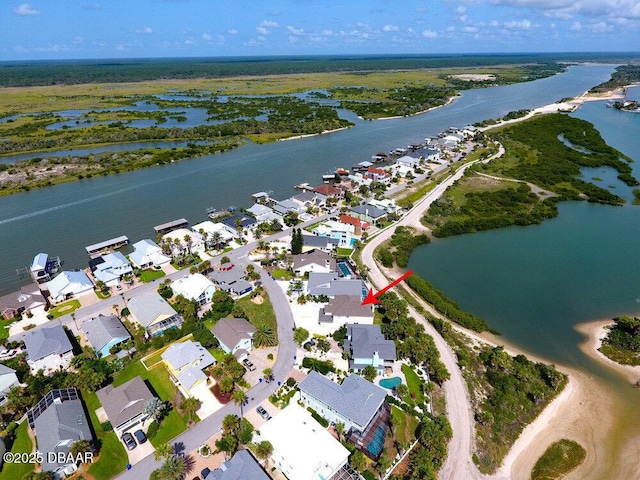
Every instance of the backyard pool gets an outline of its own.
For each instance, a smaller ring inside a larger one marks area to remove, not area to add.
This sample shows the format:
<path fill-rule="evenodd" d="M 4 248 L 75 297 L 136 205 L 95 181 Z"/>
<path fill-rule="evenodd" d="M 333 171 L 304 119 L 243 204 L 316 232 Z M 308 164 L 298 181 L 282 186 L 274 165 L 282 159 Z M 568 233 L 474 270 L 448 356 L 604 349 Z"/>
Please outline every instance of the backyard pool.
<path fill-rule="evenodd" d="M 379 381 L 379 385 L 387 389 L 392 390 L 400 384 L 402 383 L 402 379 L 399 377 L 395 377 L 391 378 L 386 378 Z"/>
<path fill-rule="evenodd" d="M 381 452 L 383 448 L 385 440 L 385 429 L 384 425 L 380 425 L 376 430 L 373 438 L 366 448 L 373 456 L 377 457 Z"/>

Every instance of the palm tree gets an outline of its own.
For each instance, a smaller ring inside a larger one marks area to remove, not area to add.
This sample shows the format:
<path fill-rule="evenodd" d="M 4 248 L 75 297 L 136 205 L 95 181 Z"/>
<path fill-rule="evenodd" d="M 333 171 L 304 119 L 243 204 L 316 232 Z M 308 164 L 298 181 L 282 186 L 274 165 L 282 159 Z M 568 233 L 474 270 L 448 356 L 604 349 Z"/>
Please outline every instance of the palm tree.
<path fill-rule="evenodd" d="M 381 455 L 376 466 L 376 470 L 378 471 L 380 480 L 384 479 L 384 475 L 390 467 L 392 463 L 391 460 L 383 455 Z"/>
<path fill-rule="evenodd" d="M 216 247 L 216 250 L 219 250 L 219 246 L 222 239 L 222 237 L 221 233 L 216 231 L 212 234 L 211 241 L 212 245 Z"/>
<path fill-rule="evenodd" d="M 174 450 L 172 445 L 168 443 L 162 443 L 155 448 L 154 454 L 155 460 L 158 461 L 163 458 L 168 458 L 174 454 Z"/>
<path fill-rule="evenodd" d="M 231 434 L 236 431 L 239 427 L 240 423 L 240 419 L 234 415 L 229 414 L 224 417 L 222 424 L 222 427 L 225 434 Z"/>
<path fill-rule="evenodd" d="M 200 405 L 200 401 L 196 398 L 192 397 L 189 397 L 182 402 L 180 406 L 182 410 L 186 413 L 190 421 L 192 421 L 192 417 L 198 409 Z"/>
<path fill-rule="evenodd" d="M 225 460 L 228 460 L 235 452 L 237 448 L 238 442 L 235 436 L 229 434 L 225 434 L 220 439 L 215 442 L 216 448 L 216 453 L 220 452 L 224 452 Z"/>
<path fill-rule="evenodd" d="M 272 444 L 268 441 L 263 441 L 255 445 L 255 453 L 258 458 L 265 461 L 264 466 L 266 470 L 268 463 L 269 458 L 273 452 L 273 448 Z"/>
<path fill-rule="evenodd" d="M 185 234 L 185 235 L 183 238 L 185 242 L 187 249 L 187 251 L 190 255 L 191 253 L 191 242 L 192 238 L 189 234 Z"/>
<path fill-rule="evenodd" d="M 144 413 L 148 416 L 153 418 L 159 424 L 166 412 L 168 408 L 167 404 L 156 397 L 151 397 L 147 402 L 144 409 Z"/>
<path fill-rule="evenodd" d="M 263 375 L 266 382 L 269 383 L 274 380 L 273 370 L 270 368 L 265 368 L 263 371 Z"/>
<path fill-rule="evenodd" d="M 187 465 L 185 457 L 173 454 L 167 458 L 165 462 L 161 468 L 162 472 L 162 478 L 165 480 L 182 480 L 185 476 L 187 472 Z"/>
<path fill-rule="evenodd" d="M 78 440 L 71 445 L 69 450 L 73 457 L 77 458 L 78 456 L 92 451 L 92 446 L 88 440 Z"/>
<path fill-rule="evenodd" d="M 345 432 L 345 424 L 342 422 L 337 422 L 335 425 L 335 430 L 338 435 L 338 440 L 342 442 L 342 438 Z"/>
<path fill-rule="evenodd" d="M 243 407 L 248 401 L 248 399 L 245 393 L 241 390 L 234 390 L 231 396 L 231 400 L 237 405 L 240 407 L 240 418 L 244 417 L 243 416 Z"/>
<path fill-rule="evenodd" d="M 275 346 L 277 343 L 277 338 L 275 333 L 272 327 L 263 322 L 256 326 L 253 340 L 255 347 L 266 347 Z"/>

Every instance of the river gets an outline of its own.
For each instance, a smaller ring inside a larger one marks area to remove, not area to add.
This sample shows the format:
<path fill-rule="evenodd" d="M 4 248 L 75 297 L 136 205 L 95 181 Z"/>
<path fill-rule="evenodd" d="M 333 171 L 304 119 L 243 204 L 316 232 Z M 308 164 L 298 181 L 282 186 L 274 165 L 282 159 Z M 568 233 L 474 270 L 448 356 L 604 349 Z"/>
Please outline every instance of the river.
<path fill-rule="evenodd" d="M 61 256 L 67 268 L 85 268 L 88 260 L 84 246 L 125 234 L 133 241 L 154 236 L 152 226 L 185 216 L 192 224 L 204 219 L 206 207 L 249 206 L 251 193 L 264 190 L 272 190 L 276 198 L 285 198 L 294 193 L 293 185 L 303 182 L 320 183 L 320 175 L 336 167 L 350 167 L 381 150 L 387 151 L 434 135 L 452 125 L 461 126 L 485 119 L 503 116 L 510 111 L 540 106 L 567 97 L 575 96 L 608 79 L 614 67 L 610 65 L 570 67 L 567 72 L 541 80 L 514 85 L 467 91 L 449 105 L 412 117 L 368 122 L 359 120 L 354 128 L 330 134 L 265 145 L 249 144 L 230 152 L 188 160 L 158 167 L 105 177 L 93 178 L 0 198 L 0 294 L 9 293 L 27 280 L 17 278 L 15 269 L 30 265 L 34 255 L 41 251 Z"/>

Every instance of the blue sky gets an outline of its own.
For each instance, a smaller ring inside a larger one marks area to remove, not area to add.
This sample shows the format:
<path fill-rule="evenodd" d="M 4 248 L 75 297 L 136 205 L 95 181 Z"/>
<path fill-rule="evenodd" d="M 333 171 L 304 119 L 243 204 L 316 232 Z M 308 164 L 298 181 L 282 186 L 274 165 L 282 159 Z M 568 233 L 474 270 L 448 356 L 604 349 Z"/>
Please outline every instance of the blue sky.
<path fill-rule="evenodd" d="M 31 0 L 27 2 L 2 0 L 0 7 L 0 60 L 216 56 L 339 54 L 402 54 L 516 52 L 636 51 L 640 49 L 640 0 L 349 0 L 126 0 Z"/>

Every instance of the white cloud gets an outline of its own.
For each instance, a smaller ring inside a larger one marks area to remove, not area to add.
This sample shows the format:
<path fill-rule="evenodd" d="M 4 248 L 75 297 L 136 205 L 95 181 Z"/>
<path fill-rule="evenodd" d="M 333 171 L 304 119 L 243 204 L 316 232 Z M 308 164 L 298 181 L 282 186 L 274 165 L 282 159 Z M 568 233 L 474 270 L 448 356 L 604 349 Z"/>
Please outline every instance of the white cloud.
<path fill-rule="evenodd" d="M 409 37 L 411 37 L 415 36 L 415 30 L 413 28 L 409 27 L 406 32 Z"/>
<path fill-rule="evenodd" d="M 194 40 L 188 39 L 189 40 L 185 40 L 184 44 L 187 45 L 193 45 L 195 44 Z"/>
<path fill-rule="evenodd" d="M 103 5 L 95 3 L 97 4 L 84 4 L 82 8 L 86 10 L 102 10 L 102 6 Z"/>
<path fill-rule="evenodd" d="M 329 37 L 333 36 L 334 34 L 335 33 L 331 30 L 323 30 L 322 33 L 322 35 Z"/>
<path fill-rule="evenodd" d="M 530 21 L 528 20 L 524 20 L 520 21 L 512 21 L 506 22 L 504 23 L 504 27 L 508 29 L 514 29 L 525 30 L 530 29 L 532 25 Z"/>
<path fill-rule="evenodd" d="M 455 13 L 458 15 L 462 15 L 466 13 L 466 7 L 465 7 L 461 5 L 456 8 Z"/>
<path fill-rule="evenodd" d="M 477 27 L 467 26 L 463 28 L 463 31 L 466 33 L 474 33 L 478 32 L 478 28 Z"/>
<path fill-rule="evenodd" d="M 29 16 L 40 15 L 41 13 L 40 11 L 32 7 L 30 4 L 24 3 L 17 7 L 18 8 L 13 9 L 13 13 L 16 15 L 23 16 Z"/>
<path fill-rule="evenodd" d="M 394 31 L 394 32 L 399 30 L 399 27 L 398 27 L 394 25 L 388 25 L 390 24 L 383 26 L 382 30 L 386 32 L 390 32 Z"/>
<path fill-rule="evenodd" d="M 570 28 L 571 30 L 575 30 L 577 31 L 581 30 L 582 26 L 580 22 L 578 21 L 577 21 L 573 23 Z"/>
<path fill-rule="evenodd" d="M 276 28 L 280 27 L 279 23 L 278 23 L 274 21 L 266 20 L 265 20 L 260 23 L 260 27 L 263 27 Z"/>
<path fill-rule="evenodd" d="M 287 30 L 294 35 L 300 35 L 304 34 L 304 29 L 299 29 L 289 25 L 288 27 L 287 25 Z"/>
<path fill-rule="evenodd" d="M 211 35 L 209 33 L 206 33 L 202 34 L 201 38 L 206 41 L 211 41 L 213 39 Z"/>
<path fill-rule="evenodd" d="M 153 34 L 153 30 L 151 27 L 147 26 L 146 27 L 140 30 L 136 30 L 136 33 L 149 35 Z"/>
<path fill-rule="evenodd" d="M 262 27 L 258 26 L 260 27 L 256 27 L 256 32 L 262 35 L 266 35 L 269 34 L 269 30 L 266 28 Z"/>
<path fill-rule="evenodd" d="M 33 50 L 37 52 L 56 53 L 69 51 L 69 48 L 65 45 L 54 44 L 46 47 L 35 47 Z"/>
<path fill-rule="evenodd" d="M 437 38 L 438 36 L 437 32 L 430 30 L 424 30 L 422 33 L 422 37 L 430 39 Z"/>
<path fill-rule="evenodd" d="M 236 35 L 238 34 L 238 30 L 234 28 L 227 30 L 227 33 L 230 35 Z"/>

